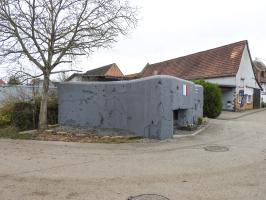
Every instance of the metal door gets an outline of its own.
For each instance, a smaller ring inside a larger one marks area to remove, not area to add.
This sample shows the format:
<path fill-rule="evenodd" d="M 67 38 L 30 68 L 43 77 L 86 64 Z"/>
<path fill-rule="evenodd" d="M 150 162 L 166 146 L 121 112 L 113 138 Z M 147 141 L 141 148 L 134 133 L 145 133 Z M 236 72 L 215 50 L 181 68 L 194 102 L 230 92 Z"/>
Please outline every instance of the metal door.
<path fill-rule="evenodd" d="M 261 93 L 260 89 L 254 89 L 253 100 L 253 108 L 256 109 L 260 108 L 261 106 Z"/>

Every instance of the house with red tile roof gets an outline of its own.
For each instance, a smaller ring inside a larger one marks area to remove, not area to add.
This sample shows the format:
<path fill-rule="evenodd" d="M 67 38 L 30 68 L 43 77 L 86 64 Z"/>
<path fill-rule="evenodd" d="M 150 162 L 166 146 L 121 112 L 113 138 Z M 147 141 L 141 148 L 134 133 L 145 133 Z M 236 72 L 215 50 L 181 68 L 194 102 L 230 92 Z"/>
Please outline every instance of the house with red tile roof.
<path fill-rule="evenodd" d="M 266 66 L 261 60 L 255 59 L 254 64 L 254 68 L 256 76 L 256 77 L 262 88 L 261 94 L 262 100 L 262 101 L 266 103 Z"/>
<path fill-rule="evenodd" d="M 247 109 L 259 108 L 261 99 L 260 94 L 261 87 L 256 78 L 253 65 L 254 67 L 249 48 L 248 41 L 245 40 L 204 51 L 181 57 L 157 63 L 151 64 L 148 63 L 138 77 L 144 77 L 156 75 L 169 75 L 188 80 L 196 80 L 203 79 L 209 82 L 215 83 L 219 85 L 222 91 L 223 105 L 223 110 L 239 111 Z"/>
<path fill-rule="evenodd" d="M 67 80 L 68 81 L 111 81 L 122 80 L 125 78 L 126 78 L 116 63 L 114 63 L 105 66 L 90 70 L 85 73 L 75 73 L 70 76 Z"/>
<path fill-rule="evenodd" d="M 0 81 L 0 86 L 5 85 L 6 85 L 5 80 L 4 82 L 1 78 Z"/>

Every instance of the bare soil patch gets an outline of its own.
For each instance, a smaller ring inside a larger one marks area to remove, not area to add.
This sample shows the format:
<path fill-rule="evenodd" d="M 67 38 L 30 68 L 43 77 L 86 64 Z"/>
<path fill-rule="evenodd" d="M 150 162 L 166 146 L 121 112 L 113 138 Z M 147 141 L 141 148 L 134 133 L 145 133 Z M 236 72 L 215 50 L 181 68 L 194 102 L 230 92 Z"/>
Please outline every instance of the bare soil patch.
<path fill-rule="evenodd" d="M 41 132 L 37 133 L 35 138 L 36 140 L 53 141 L 75 142 L 86 143 L 120 143 L 137 142 L 142 140 L 143 138 L 124 131 L 123 130 L 109 129 L 99 129 L 83 128 L 61 127 L 57 127 Z"/>

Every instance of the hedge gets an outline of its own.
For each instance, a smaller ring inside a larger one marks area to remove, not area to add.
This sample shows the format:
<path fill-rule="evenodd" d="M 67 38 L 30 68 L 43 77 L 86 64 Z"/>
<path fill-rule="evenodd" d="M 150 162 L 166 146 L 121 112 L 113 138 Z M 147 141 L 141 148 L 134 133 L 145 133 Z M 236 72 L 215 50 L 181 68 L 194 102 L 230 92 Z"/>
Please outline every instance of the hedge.
<path fill-rule="evenodd" d="M 40 98 L 38 98 L 33 101 L 23 101 L 15 102 L 13 108 L 11 112 L 11 124 L 20 130 L 25 130 L 34 129 L 38 128 L 38 122 L 40 106 Z M 48 100 L 48 108 L 47 112 L 48 112 L 47 116 L 48 124 L 57 124 L 58 120 L 58 106 L 57 99 L 53 97 L 51 99 L 51 96 Z"/>
<path fill-rule="evenodd" d="M 10 125 L 11 122 L 8 116 L 6 115 L 4 115 L 0 114 L 0 128 L 5 127 L 9 125 Z"/>
<path fill-rule="evenodd" d="M 205 117 L 213 118 L 217 118 L 220 114 L 222 110 L 222 95 L 221 90 L 217 84 L 210 83 L 203 80 L 197 80 L 193 82 L 195 83 L 203 86 L 204 90 L 204 99 L 203 112 Z"/>
<path fill-rule="evenodd" d="M 6 127 L 10 125 L 11 125 L 11 113 L 13 109 L 14 105 L 15 104 L 13 103 L 17 101 L 13 98 L 6 98 L 2 103 L 1 101 L 0 110 L 0 128 Z"/>
<path fill-rule="evenodd" d="M 35 123 L 34 125 L 35 118 L 33 110 L 33 105 L 29 102 L 17 102 L 15 104 L 11 114 L 11 121 L 14 126 L 21 130 L 26 130 L 35 128 Z"/>

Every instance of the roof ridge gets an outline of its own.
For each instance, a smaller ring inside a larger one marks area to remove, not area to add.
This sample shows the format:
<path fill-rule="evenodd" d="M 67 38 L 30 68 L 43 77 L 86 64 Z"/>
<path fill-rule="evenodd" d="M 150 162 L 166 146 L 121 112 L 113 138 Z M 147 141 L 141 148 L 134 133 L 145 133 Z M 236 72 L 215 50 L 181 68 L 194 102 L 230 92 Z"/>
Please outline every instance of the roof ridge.
<path fill-rule="evenodd" d="M 246 42 L 244 43 L 248 44 L 248 40 L 244 40 L 236 42 L 221 46 L 213 48 L 210 49 L 197 52 L 185 55 L 186 56 L 182 56 L 175 58 L 163 61 L 150 64 L 148 62 L 148 65 L 153 65 L 162 63 L 176 60 L 182 58 L 194 55 L 203 53 L 214 50 L 218 49 L 223 48 L 234 45 L 238 43 L 242 43 Z"/>
<path fill-rule="evenodd" d="M 197 77 L 206 77 L 206 78 L 215 76 L 216 77 L 227 75 L 235 75 L 239 69 L 239 68 L 243 53 L 245 49 L 249 50 L 248 41 L 244 40 L 238 42 L 232 43 L 218 47 L 180 57 L 156 63 L 148 65 L 144 68 L 142 72 L 142 76 L 150 76 L 156 74 L 161 74 L 170 75 L 185 79 L 194 79 Z"/>
<path fill-rule="evenodd" d="M 116 65 L 116 63 L 112 63 L 107 65 L 106 65 L 96 68 L 86 71 L 85 73 L 91 72 L 91 71 L 105 68 L 109 68 L 113 66 L 114 65 Z"/>

